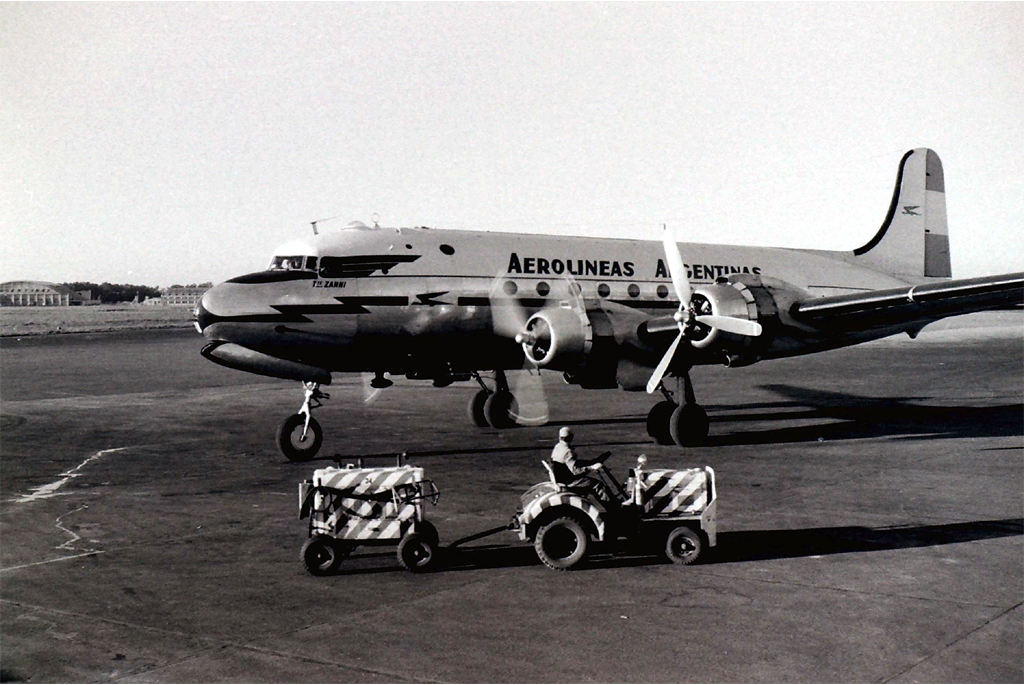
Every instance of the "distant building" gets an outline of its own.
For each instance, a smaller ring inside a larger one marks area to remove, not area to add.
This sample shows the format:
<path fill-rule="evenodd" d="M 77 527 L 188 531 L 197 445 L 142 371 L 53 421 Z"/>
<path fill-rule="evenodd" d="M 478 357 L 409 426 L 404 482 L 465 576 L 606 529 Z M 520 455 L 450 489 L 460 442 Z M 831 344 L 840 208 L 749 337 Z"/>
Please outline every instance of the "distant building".
<path fill-rule="evenodd" d="M 85 290 L 77 290 L 72 292 L 70 303 L 72 306 L 81 305 L 92 306 L 101 304 L 100 300 L 92 298 L 92 289 L 87 289 Z"/>
<path fill-rule="evenodd" d="M 178 285 L 174 285 L 161 291 L 161 303 L 155 302 L 152 304 L 162 304 L 170 306 L 196 306 L 199 302 L 203 294 L 213 286 L 212 282 L 208 282 L 197 284 L 191 284 L 184 286 Z"/>
<path fill-rule="evenodd" d="M 71 305 L 72 290 L 54 283 L 33 281 L 12 281 L 0 284 L 0 306 L 67 306 Z"/>

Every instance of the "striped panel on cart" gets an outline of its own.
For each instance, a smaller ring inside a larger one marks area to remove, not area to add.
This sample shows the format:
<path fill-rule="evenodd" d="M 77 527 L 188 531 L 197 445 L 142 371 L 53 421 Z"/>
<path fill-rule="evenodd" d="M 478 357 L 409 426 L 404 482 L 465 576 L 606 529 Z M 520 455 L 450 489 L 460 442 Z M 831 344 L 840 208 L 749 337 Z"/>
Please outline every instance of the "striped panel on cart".
<path fill-rule="evenodd" d="M 645 509 L 649 515 L 694 513 L 703 510 L 707 505 L 708 496 L 707 475 L 703 469 L 689 469 L 685 470 L 656 470 L 644 474 L 645 490 Z"/>
<path fill-rule="evenodd" d="M 344 491 L 347 496 L 333 503 L 340 512 L 348 516 L 362 518 L 386 518 L 398 515 L 390 495 L 391 489 L 397 486 L 416 483 L 423 480 L 423 469 L 418 467 L 400 467 L 361 469 L 341 469 L 330 467 L 314 471 L 314 484 Z"/>
<path fill-rule="evenodd" d="M 404 522 L 416 519 L 417 507 L 412 503 L 406 504 L 389 516 L 354 516 L 345 508 L 338 508 L 327 518 L 325 523 L 332 530 L 344 530 L 357 523 L 372 521 Z M 389 503 L 387 508 L 394 510 L 393 504 Z"/>
<path fill-rule="evenodd" d="M 597 530 L 597 539 L 603 539 L 605 526 L 600 509 L 577 495 L 566 492 L 539 498 L 530 504 L 520 517 L 520 523 L 525 526 L 532 522 L 545 510 L 556 506 L 567 505 L 584 511 L 593 522 Z"/>
<path fill-rule="evenodd" d="M 365 519 L 349 518 L 344 520 L 340 528 L 336 528 L 337 521 L 333 517 L 324 522 L 314 521 L 314 532 L 328 534 L 339 539 L 352 540 L 401 539 L 414 523 L 414 517 L 379 519 Z"/>

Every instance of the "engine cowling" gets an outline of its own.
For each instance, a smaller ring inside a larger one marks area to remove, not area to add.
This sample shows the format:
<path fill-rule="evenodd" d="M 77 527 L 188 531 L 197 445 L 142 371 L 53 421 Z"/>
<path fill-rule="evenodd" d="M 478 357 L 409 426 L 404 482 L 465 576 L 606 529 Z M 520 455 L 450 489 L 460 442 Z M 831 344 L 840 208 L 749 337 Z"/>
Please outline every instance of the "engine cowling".
<path fill-rule="evenodd" d="M 697 315 L 717 315 L 757 322 L 759 318 L 759 309 L 753 293 L 749 288 L 741 284 L 714 284 L 695 288 L 691 300 L 691 306 Z M 693 347 L 699 349 L 741 349 L 748 346 L 752 341 L 749 336 L 736 335 L 702 323 L 695 323 L 688 337 Z"/>
<path fill-rule="evenodd" d="M 525 354 L 532 363 L 539 367 L 567 371 L 575 370 L 584 362 L 591 349 L 593 338 L 592 327 L 584 311 L 568 307 L 548 307 L 537 312 L 528 319 L 523 333 L 517 336 Z"/>

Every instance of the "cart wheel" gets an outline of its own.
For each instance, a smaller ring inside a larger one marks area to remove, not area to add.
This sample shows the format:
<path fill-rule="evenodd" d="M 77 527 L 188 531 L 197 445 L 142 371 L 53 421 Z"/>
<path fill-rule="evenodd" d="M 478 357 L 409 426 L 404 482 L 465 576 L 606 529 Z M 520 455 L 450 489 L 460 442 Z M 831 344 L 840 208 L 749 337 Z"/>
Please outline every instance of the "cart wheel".
<path fill-rule="evenodd" d="M 302 436 L 305 417 L 301 414 L 293 414 L 282 423 L 277 432 L 277 443 L 281 453 L 291 461 L 308 461 L 316 455 L 322 445 L 323 437 L 322 429 L 314 417 L 310 417 L 309 428 L 303 440 Z"/>
<path fill-rule="evenodd" d="M 436 567 L 439 557 L 438 545 L 431 538 L 419 533 L 408 533 L 399 543 L 397 554 L 401 565 L 410 572 L 417 573 L 429 571 Z"/>
<path fill-rule="evenodd" d="M 301 559 L 306 570 L 311 574 L 317 576 L 327 575 L 335 572 L 339 568 L 343 556 L 331 537 L 317 535 L 311 538 L 303 545 L 301 552 Z"/>
<path fill-rule="evenodd" d="M 419 534 L 432 541 L 434 547 L 439 547 L 439 534 L 434 525 L 428 521 L 425 520 L 418 523 L 416 527 Z"/>
<path fill-rule="evenodd" d="M 534 543 L 535 549 L 541 561 L 549 568 L 560 571 L 570 570 L 586 557 L 589 538 L 587 533 L 575 518 L 568 516 L 558 518 L 538 530 Z"/>
<path fill-rule="evenodd" d="M 671 531 L 667 537 L 665 548 L 666 555 L 672 562 L 681 565 L 687 565 L 693 563 L 699 556 L 702 550 L 702 542 L 700 536 L 688 526 L 680 526 Z"/>

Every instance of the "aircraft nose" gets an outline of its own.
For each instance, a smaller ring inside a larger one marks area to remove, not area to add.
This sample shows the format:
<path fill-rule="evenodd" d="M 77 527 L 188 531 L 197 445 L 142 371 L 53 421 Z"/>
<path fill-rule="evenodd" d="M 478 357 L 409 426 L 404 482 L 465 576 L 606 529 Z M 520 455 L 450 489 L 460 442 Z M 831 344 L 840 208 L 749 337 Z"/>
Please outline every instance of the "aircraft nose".
<path fill-rule="evenodd" d="M 197 305 L 194 310 L 194 325 L 198 333 L 203 334 L 206 328 L 214 321 L 214 317 L 209 311 L 205 305 L 206 294 L 204 294 Z"/>

